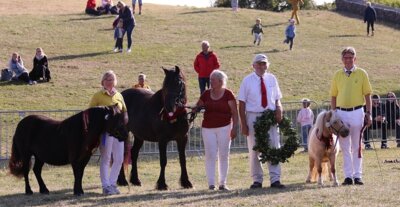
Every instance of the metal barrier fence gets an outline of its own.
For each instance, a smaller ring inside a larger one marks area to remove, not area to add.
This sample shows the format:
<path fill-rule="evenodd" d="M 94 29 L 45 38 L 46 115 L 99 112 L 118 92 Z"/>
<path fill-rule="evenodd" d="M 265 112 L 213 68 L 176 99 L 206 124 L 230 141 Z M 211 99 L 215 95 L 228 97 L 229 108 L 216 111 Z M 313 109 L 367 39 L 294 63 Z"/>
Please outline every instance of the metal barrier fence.
<path fill-rule="evenodd" d="M 38 114 L 47 116 L 55 119 L 62 120 L 80 111 L 78 110 L 47 110 L 43 111 L 0 111 L 0 160 L 9 159 L 11 152 L 12 139 L 17 125 L 20 120 L 26 116 L 32 114 Z M 197 153 L 201 153 L 204 149 L 201 133 L 201 123 L 203 118 L 203 114 L 199 114 L 188 133 L 189 140 L 186 149 L 187 152 Z M 297 114 L 302 107 L 302 102 L 283 102 L 284 114 L 285 116 L 292 120 L 293 125 L 297 130 L 301 141 L 300 124 L 296 123 Z M 391 141 L 397 137 L 399 139 L 400 137 L 395 135 L 397 130 L 397 135 L 400 135 L 400 125 L 396 128 L 390 128 L 387 124 L 386 128 L 380 128 L 372 130 L 370 134 L 370 141 L 375 142 L 380 142 L 381 140 L 383 130 L 387 130 L 387 139 Z M 245 137 L 238 133 L 238 137 L 232 141 L 231 146 L 232 149 L 247 149 L 247 142 Z M 145 142 L 140 151 L 141 154 L 147 154 L 158 153 L 158 143 Z M 321 104 L 311 101 L 310 107 L 314 113 L 315 118 L 321 110 L 329 110 L 329 102 L 322 102 Z M 177 152 L 177 144 L 173 141 L 168 144 L 167 152 Z M 400 111 L 390 111 L 398 114 Z M 282 143 L 285 139 L 283 136 Z M 382 101 L 387 102 L 383 98 Z M 304 142 L 299 144 L 304 145 Z"/>

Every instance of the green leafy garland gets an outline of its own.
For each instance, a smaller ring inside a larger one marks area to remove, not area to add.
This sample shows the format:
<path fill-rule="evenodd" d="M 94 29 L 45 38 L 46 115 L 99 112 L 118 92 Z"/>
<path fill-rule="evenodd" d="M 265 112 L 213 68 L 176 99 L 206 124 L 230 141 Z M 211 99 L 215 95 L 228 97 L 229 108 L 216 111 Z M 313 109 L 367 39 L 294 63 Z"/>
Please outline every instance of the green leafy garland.
<path fill-rule="evenodd" d="M 284 144 L 280 149 L 271 148 L 269 144 L 269 132 L 270 127 L 276 125 L 277 123 L 275 119 L 275 111 L 267 110 L 263 112 L 262 116 L 258 117 L 257 118 L 254 124 L 255 136 L 256 140 L 256 144 L 253 149 L 261 153 L 260 160 L 262 163 L 269 162 L 274 165 L 278 164 L 280 162 L 284 163 L 292 156 L 299 146 L 299 140 L 295 130 L 291 125 L 291 121 L 287 117 L 283 117 L 282 121 L 278 125 L 283 135 L 289 137 Z"/>

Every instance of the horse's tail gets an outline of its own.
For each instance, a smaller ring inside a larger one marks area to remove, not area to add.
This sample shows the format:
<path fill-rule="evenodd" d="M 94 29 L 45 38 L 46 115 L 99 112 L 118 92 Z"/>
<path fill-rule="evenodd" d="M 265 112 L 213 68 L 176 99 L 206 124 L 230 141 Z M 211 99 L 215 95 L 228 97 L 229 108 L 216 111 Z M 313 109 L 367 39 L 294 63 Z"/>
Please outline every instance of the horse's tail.
<path fill-rule="evenodd" d="M 129 138 L 124 142 L 124 158 L 123 165 L 124 171 L 128 172 L 128 166 L 131 161 L 131 152 L 132 144 Z"/>
<path fill-rule="evenodd" d="M 12 145 L 12 149 L 11 156 L 9 162 L 9 170 L 11 174 L 19 178 L 22 178 L 23 176 L 23 161 L 21 158 L 17 145 L 14 140 Z"/>

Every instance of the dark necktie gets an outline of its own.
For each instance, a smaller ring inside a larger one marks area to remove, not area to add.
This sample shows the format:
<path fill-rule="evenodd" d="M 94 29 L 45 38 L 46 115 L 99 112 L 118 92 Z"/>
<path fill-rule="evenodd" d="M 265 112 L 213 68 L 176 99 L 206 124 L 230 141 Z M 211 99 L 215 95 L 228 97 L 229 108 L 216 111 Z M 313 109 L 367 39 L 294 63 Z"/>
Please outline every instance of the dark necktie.
<path fill-rule="evenodd" d="M 352 72 L 351 70 L 347 71 L 346 70 L 346 74 L 348 78 Z"/>
<path fill-rule="evenodd" d="M 264 109 L 266 107 L 268 103 L 267 102 L 267 93 L 265 85 L 262 77 L 260 77 L 261 85 L 261 104 Z"/>

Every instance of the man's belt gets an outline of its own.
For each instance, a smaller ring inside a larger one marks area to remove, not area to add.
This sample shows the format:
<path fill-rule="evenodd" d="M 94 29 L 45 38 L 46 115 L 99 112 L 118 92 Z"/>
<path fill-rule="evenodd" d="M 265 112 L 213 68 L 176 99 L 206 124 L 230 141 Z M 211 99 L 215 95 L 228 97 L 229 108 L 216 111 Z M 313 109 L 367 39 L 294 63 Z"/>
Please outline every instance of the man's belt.
<path fill-rule="evenodd" d="M 359 109 L 363 107 L 364 106 L 360 105 L 355 107 L 349 108 L 336 107 L 336 109 L 343 111 L 353 111 Z"/>

